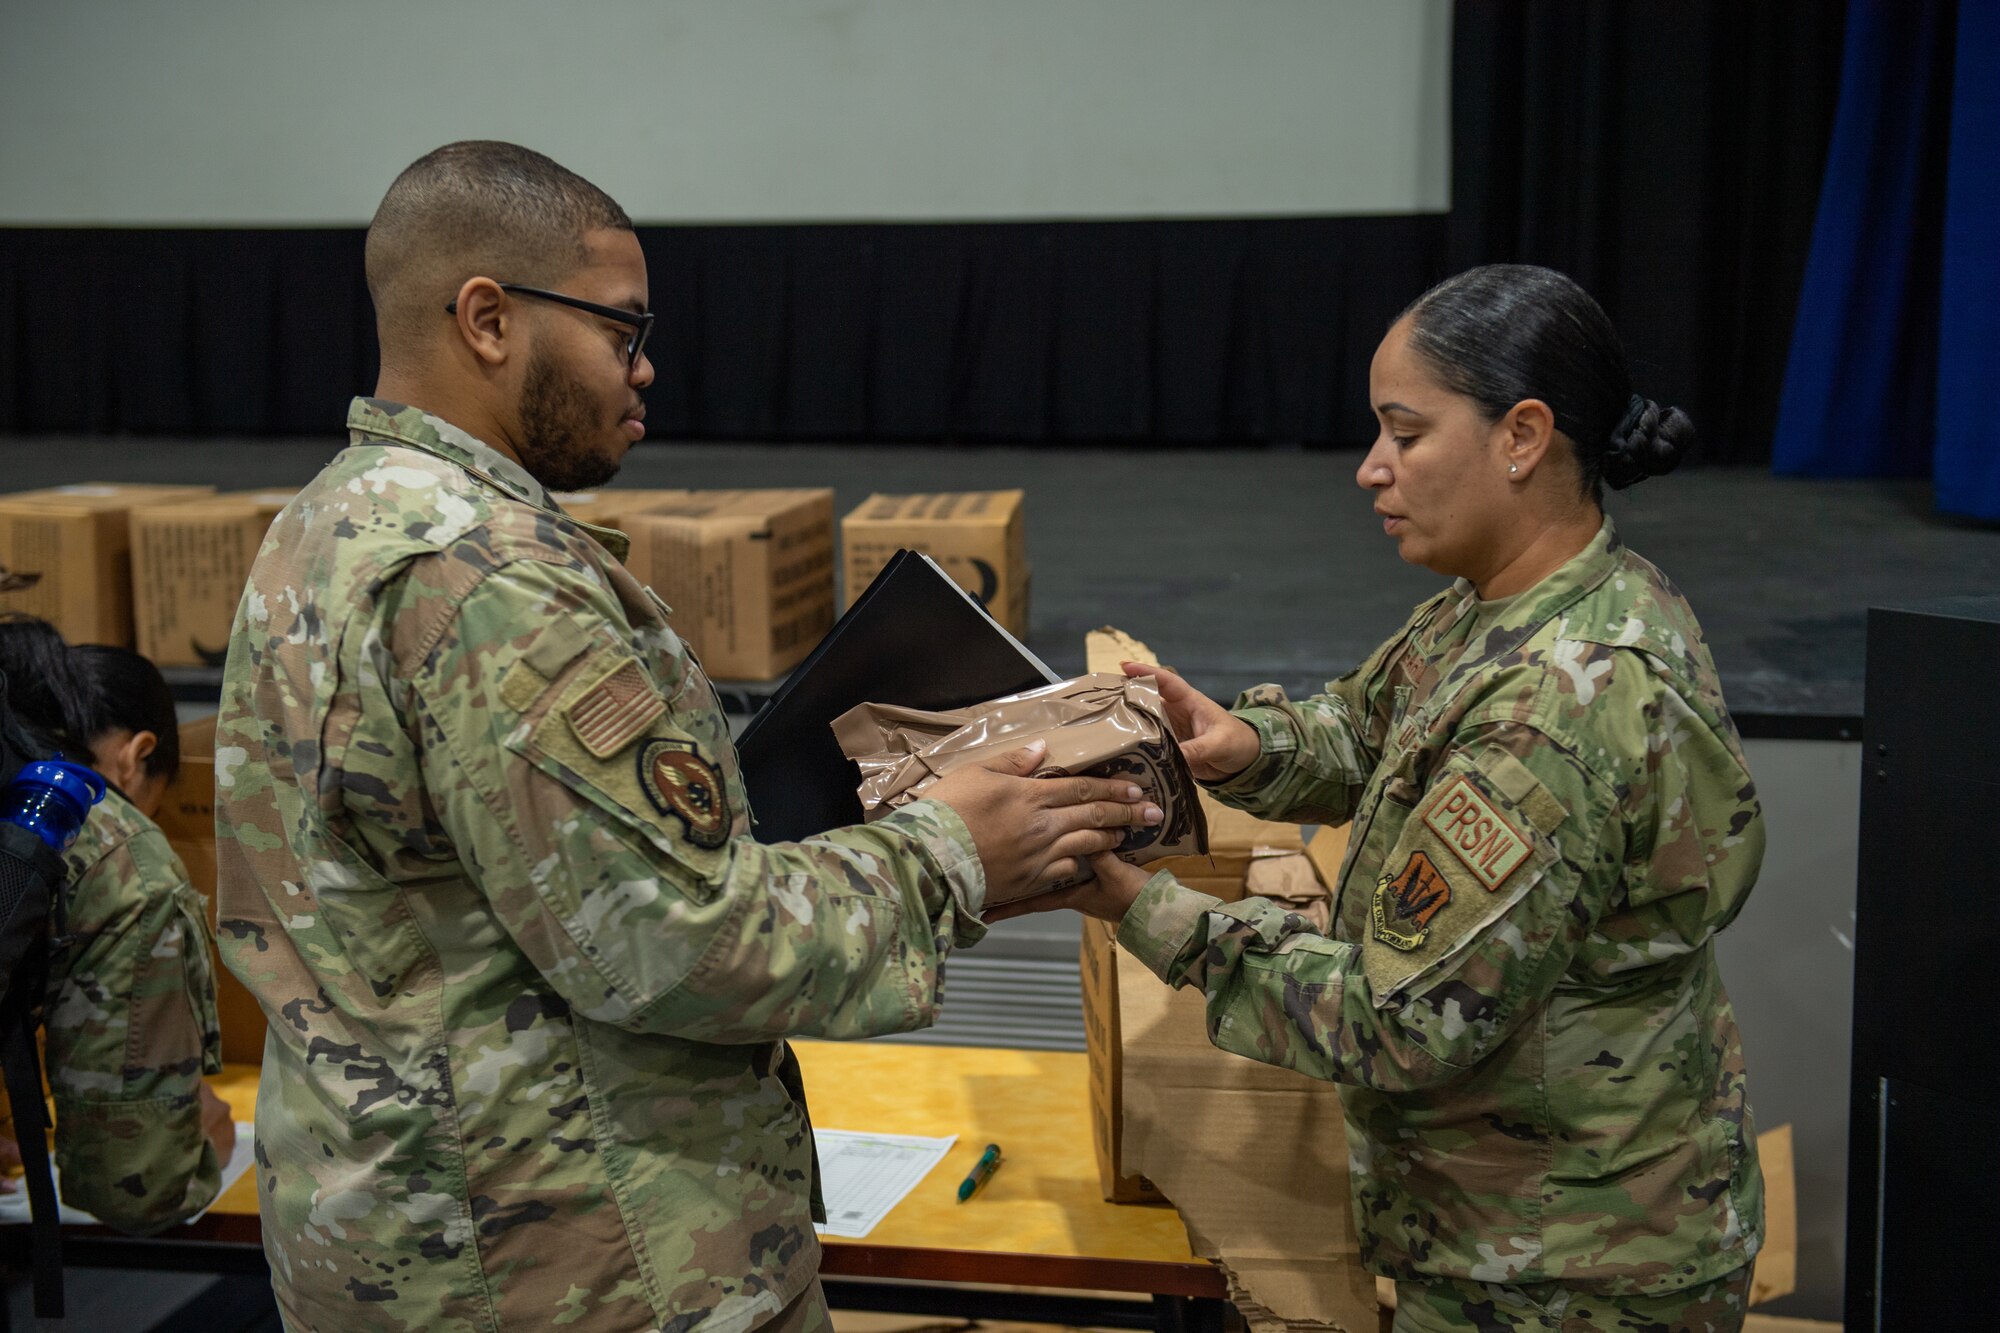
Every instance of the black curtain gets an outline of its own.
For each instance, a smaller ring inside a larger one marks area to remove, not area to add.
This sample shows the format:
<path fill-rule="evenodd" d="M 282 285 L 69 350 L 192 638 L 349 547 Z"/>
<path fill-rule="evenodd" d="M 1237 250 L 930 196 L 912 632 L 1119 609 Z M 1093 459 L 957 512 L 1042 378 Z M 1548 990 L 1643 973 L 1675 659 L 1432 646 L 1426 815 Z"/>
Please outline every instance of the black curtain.
<path fill-rule="evenodd" d="M 372 310 L 362 277 L 362 229 L 275 229 L 271 230 L 0 228 L 0 432 L 208 434 L 339 434 L 348 395 L 373 386 L 376 362 Z"/>
<path fill-rule="evenodd" d="M 1445 217 L 1434 214 L 1353 218 L 1061 223 L 640 227 L 658 323 L 649 348 L 659 374 L 649 396 L 649 429 L 656 437 L 713 440 L 1357 445 L 1373 436 L 1365 373 L 1380 333 L 1404 303 L 1445 273 Z M 373 387 L 376 355 L 359 230 L 0 229 L 0 431 L 330 435 L 339 431 L 348 396 Z"/>
<path fill-rule="evenodd" d="M 1690 411 L 1702 435 L 1702 456 L 1719 462 L 1767 461 L 1840 80 L 1844 8 L 1825 0 L 1456 0 L 1453 42 L 1453 166 L 1449 253 L 1453 271 L 1485 262 L 1536 262 L 1569 273 L 1597 298 L 1622 332 L 1641 392 Z"/>

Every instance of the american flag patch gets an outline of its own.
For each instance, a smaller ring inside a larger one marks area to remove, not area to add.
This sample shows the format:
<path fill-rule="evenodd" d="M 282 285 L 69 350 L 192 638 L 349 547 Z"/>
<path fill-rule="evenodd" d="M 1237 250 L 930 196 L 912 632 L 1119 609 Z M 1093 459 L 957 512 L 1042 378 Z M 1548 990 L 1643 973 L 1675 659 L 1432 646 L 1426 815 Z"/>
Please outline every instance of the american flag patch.
<path fill-rule="evenodd" d="M 565 716 L 578 741 L 595 757 L 607 760 L 640 736 L 667 710 L 664 700 L 655 692 L 636 662 L 628 658 L 603 674 L 565 709 Z"/>

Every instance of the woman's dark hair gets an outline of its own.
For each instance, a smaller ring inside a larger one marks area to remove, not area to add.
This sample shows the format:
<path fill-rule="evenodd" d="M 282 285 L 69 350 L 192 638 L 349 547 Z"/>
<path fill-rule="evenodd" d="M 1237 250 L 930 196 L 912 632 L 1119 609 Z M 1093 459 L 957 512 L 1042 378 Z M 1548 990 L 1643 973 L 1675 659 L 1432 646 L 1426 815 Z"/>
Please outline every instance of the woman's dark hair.
<path fill-rule="evenodd" d="M 171 780 L 177 775 L 180 761 L 178 720 L 172 692 L 153 661 L 129 649 L 88 643 L 70 649 L 71 661 L 85 680 L 97 710 L 93 738 L 109 730 L 152 731 L 158 742 L 144 761 L 146 774 Z"/>
<path fill-rule="evenodd" d="M 1474 268 L 1444 281 L 1417 298 L 1401 315 L 1410 319 L 1410 345 L 1448 389 L 1471 399 L 1492 422 L 1526 399 L 1539 399 L 1552 409 L 1555 427 L 1574 444 L 1586 496 L 1601 497 L 1600 484 L 1619 490 L 1674 469 L 1694 443 L 1694 425 L 1682 410 L 1657 404 L 1634 394 L 1621 342 L 1600 306 L 1569 277 L 1535 265 L 1493 265 Z"/>
<path fill-rule="evenodd" d="M 87 761 L 94 714 L 89 688 L 70 657 L 70 649 L 54 626 L 34 616 L 11 613 L 0 617 L 0 673 L 6 680 L 6 701 L 15 721 L 32 733 L 35 751 L 46 754 L 58 750 Z"/>
<path fill-rule="evenodd" d="M 31 732 L 41 752 L 63 751 L 73 759 L 89 761 L 91 741 L 111 730 L 154 731 L 158 744 L 144 762 L 147 774 L 172 779 L 179 767 L 179 732 L 171 691 L 151 661 L 126 649 L 98 645 L 68 646 L 53 625 L 38 618 L 17 613 L 0 616 L 0 673 L 5 676 L 7 705 L 17 720 Z"/>

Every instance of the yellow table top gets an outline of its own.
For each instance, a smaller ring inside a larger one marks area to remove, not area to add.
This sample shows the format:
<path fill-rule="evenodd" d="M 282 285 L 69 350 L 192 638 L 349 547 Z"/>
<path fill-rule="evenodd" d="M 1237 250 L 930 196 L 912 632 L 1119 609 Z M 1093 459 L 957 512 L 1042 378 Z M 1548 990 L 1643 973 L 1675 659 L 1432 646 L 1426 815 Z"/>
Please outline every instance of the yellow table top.
<path fill-rule="evenodd" d="M 909 1045 L 880 1042 L 797 1042 L 815 1127 L 823 1129 L 959 1137 L 949 1155 L 862 1242 L 827 1238 L 830 1272 L 838 1252 L 849 1247 L 902 1247 L 1099 1260 L 1207 1265 L 1193 1255 L 1180 1217 L 1172 1208 L 1108 1204 L 1101 1198 L 1089 1125 L 1087 1056 L 1079 1053 Z M 254 1065 L 230 1065 L 209 1082 L 241 1121 L 253 1118 L 258 1070 Z M 956 1189 L 989 1141 L 1002 1145 L 1005 1163 L 969 1202 L 956 1203 Z M 215 1205 L 216 1213 L 253 1215 L 258 1211 L 254 1170 L 236 1183 Z"/>

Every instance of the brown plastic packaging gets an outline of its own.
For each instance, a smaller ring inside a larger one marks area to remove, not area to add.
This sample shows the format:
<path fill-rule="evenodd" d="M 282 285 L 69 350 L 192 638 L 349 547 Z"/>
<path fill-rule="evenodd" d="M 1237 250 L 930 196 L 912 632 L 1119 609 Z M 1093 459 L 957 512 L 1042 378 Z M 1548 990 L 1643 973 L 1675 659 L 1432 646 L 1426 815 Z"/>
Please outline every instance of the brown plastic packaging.
<path fill-rule="evenodd" d="M 1171 856 L 1201 855 L 1207 852 L 1207 830 L 1193 779 L 1166 722 L 1157 687 L 1147 680 L 1097 673 L 963 709 L 937 712 L 866 703 L 837 718 L 832 726 L 844 753 L 858 764 L 862 777 L 859 793 L 865 817 L 871 821 L 919 797 L 942 776 L 963 765 L 986 761 L 1039 739 L 1047 743 L 1046 761 L 1036 776 L 1124 777 L 1140 787 L 1165 816 L 1159 826 L 1130 829 L 1117 854 L 1136 865 Z M 1009 900 L 988 898 L 988 907 Z"/>

